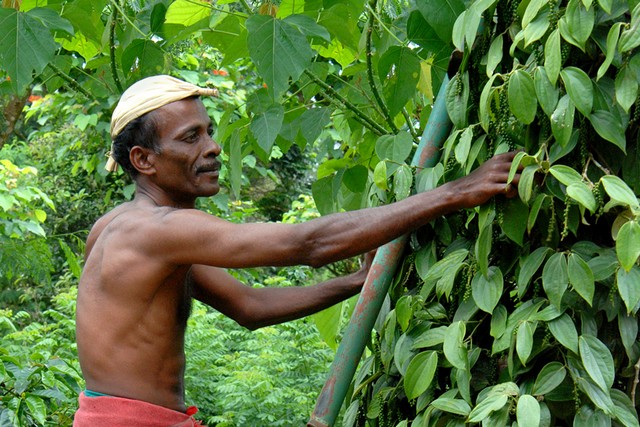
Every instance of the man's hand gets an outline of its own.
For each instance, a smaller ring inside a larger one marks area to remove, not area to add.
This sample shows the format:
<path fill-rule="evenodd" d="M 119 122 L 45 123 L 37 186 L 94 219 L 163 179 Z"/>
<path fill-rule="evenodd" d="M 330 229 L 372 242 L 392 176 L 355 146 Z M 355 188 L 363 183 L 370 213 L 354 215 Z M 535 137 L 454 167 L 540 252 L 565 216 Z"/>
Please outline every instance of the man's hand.
<path fill-rule="evenodd" d="M 477 169 L 467 176 L 460 178 L 448 184 L 451 185 L 452 191 L 462 197 L 462 203 L 461 208 L 472 208 L 484 204 L 492 197 L 501 194 L 509 198 L 513 197 L 517 195 L 517 189 L 520 177 L 521 168 L 519 168 L 511 183 L 507 183 L 508 178 L 512 162 L 518 152 L 509 152 L 495 156 L 483 164 Z"/>
<path fill-rule="evenodd" d="M 362 280 L 362 284 L 364 284 L 369 271 L 373 263 L 377 249 L 373 250 L 363 254 L 360 269 L 356 272 L 352 274 L 358 277 L 358 281 Z"/>

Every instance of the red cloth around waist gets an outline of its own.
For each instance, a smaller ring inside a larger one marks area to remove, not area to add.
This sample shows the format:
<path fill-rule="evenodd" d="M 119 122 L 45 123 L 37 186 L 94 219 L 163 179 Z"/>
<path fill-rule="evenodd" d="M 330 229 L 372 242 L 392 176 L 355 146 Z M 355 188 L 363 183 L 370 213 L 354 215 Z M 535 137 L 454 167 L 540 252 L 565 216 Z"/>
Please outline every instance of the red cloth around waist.
<path fill-rule="evenodd" d="M 195 407 L 188 408 L 187 413 L 178 412 L 167 408 L 142 401 L 117 397 L 86 397 L 83 391 L 79 397 L 79 408 L 74 417 L 73 427 L 179 427 L 205 427 L 191 416 L 197 412 Z"/>

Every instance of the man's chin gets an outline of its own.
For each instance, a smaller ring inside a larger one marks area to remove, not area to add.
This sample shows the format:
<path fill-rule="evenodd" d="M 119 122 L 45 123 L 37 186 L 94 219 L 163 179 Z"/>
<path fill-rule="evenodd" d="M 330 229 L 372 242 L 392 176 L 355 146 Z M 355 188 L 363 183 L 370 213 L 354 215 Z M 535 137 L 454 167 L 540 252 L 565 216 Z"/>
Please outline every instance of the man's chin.
<path fill-rule="evenodd" d="M 210 186 L 211 187 L 207 186 L 209 188 L 204 189 L 203 193 L 206 193 L 199 196 L 203 197 L 209 197 L 214 196 L 220 192 L 220 186 L 216 183 L 217 184 Z"/>

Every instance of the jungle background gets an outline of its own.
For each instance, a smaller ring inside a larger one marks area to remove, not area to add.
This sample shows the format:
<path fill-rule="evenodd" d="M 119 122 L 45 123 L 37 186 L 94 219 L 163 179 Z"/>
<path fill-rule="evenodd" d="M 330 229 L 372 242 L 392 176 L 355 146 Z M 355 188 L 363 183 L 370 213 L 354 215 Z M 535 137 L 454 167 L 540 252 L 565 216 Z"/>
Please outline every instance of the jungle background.
<path fill-rule="evenodd" d="M 223 145 L 222 193 L 199 204 L 199 208 L 232 221 L 302 221 L 318 215 L 388 203 L 465 175 L 495 153 L 521 149 L 513 168 L 524 168 L 516 199 L 497 198 L 486 205 L 440 218 L 411 236 L 338 421 L 344 426 L 637 426 L 640 355 L 637 314 L 640 307 L 640 154 L 638 140 L 640 65 L 640 3 L 636 0 L 239 0 L 2 0 L 0 11 L 0 397 L 0 426 L 69 426 L 82 385 L 74 342 L 75 296 L 83 262 L 83 242 L 93 222 L 107 210 L 133 196 L 133 186 L 123 173 L 105 173 L 110 114 L 122 90 L 147 75 L 166 73 L 219 91 L 219 96 L 203 100 L 216 125 L 215 138 Z M 249 332 L 208 308 L 195 305 L 187 336 L 187 400 L 200 408 L 199 417 L 212 426 L 298 426 L 306 424 L 354 304 L 354 299 L 310 318 Z M 301 286 L 355 269 L 357 259 L 316 270 L 305 268 L 243 270 L 233 273 L 253 286 Z M 415 166 L 409 160 L 428 125 L 437 95 L 445 100 L 449 130 L 432 167 Z"/>

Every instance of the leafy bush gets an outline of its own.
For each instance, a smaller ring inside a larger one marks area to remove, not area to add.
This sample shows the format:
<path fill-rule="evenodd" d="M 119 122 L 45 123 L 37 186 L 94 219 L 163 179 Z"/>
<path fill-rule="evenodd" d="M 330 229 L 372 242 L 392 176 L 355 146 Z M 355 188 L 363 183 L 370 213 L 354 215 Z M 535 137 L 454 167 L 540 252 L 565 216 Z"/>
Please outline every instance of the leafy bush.
<path fill-rule="evenodd" d="M 392 426 L 481 425 L 559 426 L 638 425 L 636 390 L 639 370 L 638 311 L 640 307 L 640 205 L 636 195 L 640 190 L 637 170 L 639 126 L 640 40 L 637 26 L 640 21 L 640 5 L 636 2 L 579 1 L 499 1 L 453 2 L 460 10 L 447 22 L 429 20 L 434 6 L 418 6 L 430 32 L 447 35 L 461 54 L 460 68 L 453 74 L 444 94 L 447 110 L 454 127 L 444 145 L 441 163 L 420 173 L 431 184 L 445 182 L 465 174 L 494 153 L 515 149 L 522 150 L 513 165 L 523 167 L 517 199 L 498 198 L 486 206 L 441 218 L 415 235 L 414 246 L 394 282 L 389 307 L 374 337 L 374 352 L 366 361 L 354 386 L 360 392 L 353 396 L 346 425 Z"/>
<path fill-rule="evenodd" d="M 318 333 L 309 318 L 275 326 L 262 328 L 252 332 L 241 327 L 228 318 L 201 305 L 197 305 L 193 311 L 189 324 L 186 347 L 188 364 L 186 375 L 187 401 L 198 406 L 200 414 L 209 425 L 226 426 L 266 425 L 281 426 L 303 425 L 312 409 L 334 352 L 320 340 Z"/>
<path fill-rule="evenodd" d="M 41 321 L 33 321 L 29 313 L 22 311 L 14 313 L 8 310 L 0 310 L 0 382 L 0 426 L 71 426 L 72 417 L 77 407 L 77 397 L 84 384 L 80 374 L 75 343 L 75 302 L 76 292 L 72 290 L 58 295 L 54 299 L 54 306 L 43 313 Z"/>

